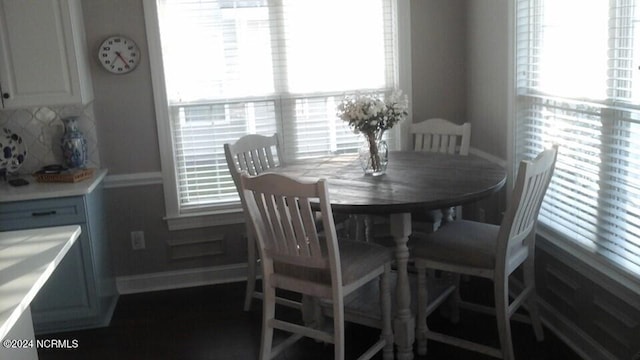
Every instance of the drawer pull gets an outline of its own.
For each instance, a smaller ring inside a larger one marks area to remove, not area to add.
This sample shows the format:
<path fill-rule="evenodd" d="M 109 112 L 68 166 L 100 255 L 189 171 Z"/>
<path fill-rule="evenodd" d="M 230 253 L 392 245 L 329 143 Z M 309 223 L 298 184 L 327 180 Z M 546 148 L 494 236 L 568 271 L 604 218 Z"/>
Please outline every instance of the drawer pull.
<path fill-rule="evenodd" d="M 42 216 L 46 216 L 55 215 L 57 212 L 54 210 L 50 211 L 38 212 L 34 212 L 33 211 L 32 216 L 37 217 Z"/>

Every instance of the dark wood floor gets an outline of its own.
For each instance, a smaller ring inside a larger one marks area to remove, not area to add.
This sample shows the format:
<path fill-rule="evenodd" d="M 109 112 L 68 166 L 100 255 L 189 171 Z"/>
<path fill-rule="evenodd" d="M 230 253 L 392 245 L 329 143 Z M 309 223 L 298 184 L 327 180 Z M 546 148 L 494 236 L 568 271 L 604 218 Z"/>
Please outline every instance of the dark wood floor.
<path fill-rule="evenodd" d="M 242 312 L 244 283 L 232 283 L 183 289 L 121 296 L 110 326 L 106 328 L 44 335 L 40 339 L 78 340 L 78 349 L 39 349 L 40 360 L 73 359 L 101 359 L 136 360 L 151 359 L 228 360 L 257 359 L 261 322 L 261 304 L 256 301 L 251 312 Z M 556 359 L 571 360 L 580 358 L 547 330 L 543 342 L 537 343 L 529 325 L 514 323 L 513 334 L 517 359 Z M 481 340 L 491 345 L 497 345 L 497 332 L 493 317 L 463 312 L 460 324 L 454 326 L 436 313 L 430 319 L 430 326 L 454 333 L 461 333 L 475 340 Z M 302 339 L 277 359 L 332 359 L 332 346 Z M 378 337 L 378 331 L 349 323 L 347 327 L 347 358 L 355 358 Z M 429 355 L 425 359 L 441 360 L 462 359 L 487 359 L 491 358 L 441 344 L 429 342 Z M 474 297 L 484 285 L 473 281 L 463 285 L 463 295 Z M 279 309 L 285 317 L 297 317 L 296 313 L 288 309 Z"/>

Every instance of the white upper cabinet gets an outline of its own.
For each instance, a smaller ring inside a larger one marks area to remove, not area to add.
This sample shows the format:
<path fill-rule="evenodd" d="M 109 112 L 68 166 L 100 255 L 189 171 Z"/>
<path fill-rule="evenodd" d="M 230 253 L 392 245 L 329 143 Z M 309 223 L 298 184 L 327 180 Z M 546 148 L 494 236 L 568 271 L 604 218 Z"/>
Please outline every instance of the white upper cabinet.
<path fill-rule="evenodd" d="M 85 37 L 82 10 L 79 0 L 48 0 L 44 1 L 0 0 L 0 68 L 1 106 L 6 109 L 13 108 L 74 104 L 83 104 L 93 99 L 93 92 L 89 70 L 88 55 Z"/>

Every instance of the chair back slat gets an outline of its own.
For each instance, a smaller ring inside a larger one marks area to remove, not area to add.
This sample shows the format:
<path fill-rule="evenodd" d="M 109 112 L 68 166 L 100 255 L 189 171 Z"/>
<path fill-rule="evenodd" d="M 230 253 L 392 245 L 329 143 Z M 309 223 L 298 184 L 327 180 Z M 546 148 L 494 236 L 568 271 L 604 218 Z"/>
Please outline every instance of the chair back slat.
<path fill-rule="evenodd" d="M 421 151 L 436 152 L 452 154 L 468 155 L 470 145 L 471 127 L 470 123 L 459 125 L 443 119 L 438 118 L 434 118 L 420 122 L 411 124 L 410 132 L 413 136 L 415 151 Z"/>
<path fill-rule="evenodd" d="M 438 134 L 433 134 L 431 135 L 432 141 L 432 145 L 430 151 L 433 152 L 439 152 L 440 150 L 442 139 L 442 135 Z"/>
<path fill-rule="evenodd" d="M 250 134 L 242 137 L 232 144 L 225 144 L 224 148 L 227 165 L 236 186 L 239 192 L 239 177 L 241 171 L 245 171 L 252 176 L 260 174 L 271 168 L 279 166 L 280 154 L 280 148 L 277 134 L 266 136 L 255 134 Z"/>
<path fill-rule="evenodd" d="M 497 259 L 507 261 L 509 256 L 533 245 L 538 214 L 553 173 L 557 156 L 557 146 L 544 151 L 531 161 L 521 161 L 511 200 L 507 208 L 500 230 L 498 242 Z"/>
<path fill-rule="evenodd" d="M 294 242 L 299 245 L 299 252 L 304 256 L 311 256 L 311 250 L 309 246 L 309 241 L 307 241 L 307 233 L 302 213 L 299 208 L 304 204 L 298 204 L 297 206 L 290 206 L 289 208 L 291 219 L 291 236 L 295 238 Z M 293 197 L 289 197 L 286 201 L 298 201 L 301 203 L 303 199 L 297 200 Z"/>
<path fill-rule="evenodd" d="M 449 135 L 451 136 L 448 136 L 448 142 L 447 140 L 448 145 L 445 151 L 442 151 L 450 154 L 454 154 L 456 149 L 457 136 L 453 135 Z"/>
<path fill-rule="evenodd" d="M 272 217 L 272 221 L 278 222 L 277 223 L 279 231 L 277 235 L 281 238 L 284 245 L 285 253 L 293 253 L 297 252 L 296 248 L 295 243 L 292 242 L 290 234 L 292 234 L 290 217 L 288 213 L 288 210 L 285 204 L 285 199 L 281 196 L 272 195 L 269 197 L 273 200 L 270 203 L 273 208 L 273 212 L 275 212 L 275 216 Z"/>
<path fill-rule="evenodd" d="M 250 170 L 249 173 L 255 175 L 256 175 L 263 172 L 262 165 L 264 165 L 260 162 L 259 149 L 252 149 L 248 151 L 247 151 L 245 155 L 247 159 L 247 164 Z"/>
<path fill-rule="evenodd" d="M 299 241 L 303 242 L 308 252 L 308 256 L 322 256 L 320 244 L 320 238 L 318 234 L 315 214 L 312 210 L 309 198 L 304 198 L 299 199 L 299 206 L 302 223 L 300 225 L 304 231 L 300 232 Z"/>
<path fill-rule="evenodd" d="M 259 246 L 264 261 L 294 265 L 298 267 L 321 269 L 335 271 L 333 264 L 339 264 L 335 228 L 332 224 L 333 219 L 330 210 L 321 212 L 323 223 L 327 223 L 329 227 L 325 229 L 325 239 L 321 243 L 311 203 L 312 198 L 321 203 L 328 202 L 328 194 L 324 180 L 309 183 L 300 181 L 278 174 L 268 173 L 252 177 L 245 173 L 241 177 L 241 185 L 246 201 L 245 210 L 256 229 Z"/>
<path fill-rule="evenodd" d="M 322 251 L 320 245 L 320 240 L 316 226 L 316 222 L 314 213 L 311 208 L 311 205 L 308 198 L 304 198 L 300 200 L 302 216 L 303 221 L 304 229 L 311 229 L 312 231 L 306 233 L 306 240 L 308 243 L 308 247 L 310 252 L 310 256 L 322 256 Z M 333 221 L 333 217 L 331 217 L 331 221 Z"/>
<path fill-rule="evenodd" d="M 282 221 L 286 221 L 286 213 L 284 219 L 281 217 L 280 210 L 276 203 L 277 201 L 272 194 L 264 194 L 263 198 L 265 199 L 266 210 L 267 216 L 266 220 L 270 221 L 272 231 L 276 246 L 275 249 L 277 253 L 287 254 L 291 253 L 290 245 L 284 235 L 284 230 Z"/>
<path fill-rule="evenodd" d="M 414 134 L 414 151 L 417 151 L 422 150 L 422 149 L 424 145 L 424 136 L 420 134 Z"/>

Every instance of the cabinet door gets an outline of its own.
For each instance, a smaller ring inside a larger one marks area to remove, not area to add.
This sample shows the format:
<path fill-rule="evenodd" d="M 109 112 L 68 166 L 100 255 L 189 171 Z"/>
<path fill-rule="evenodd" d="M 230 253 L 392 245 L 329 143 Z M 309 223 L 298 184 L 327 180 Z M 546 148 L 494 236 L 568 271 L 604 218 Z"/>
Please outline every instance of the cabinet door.
<path fill-rule="evenodd" d="M 2 89 L 2 104 L 4 108 L 14 108 L 49 105 L 78 104 L 87 102 L 91 96 L 90 76 L 88 75 L 86 43 L 80 3 L 76 0 L 21 1 L 9 0 L 0 0 L 0 77 L 0 85 Z"/>
<path fill-rule="evenodd" d="M 36 332 L 47 332 L 52 323 L 58 328 L 65 322 L 78 322 L 96 315 L 97 309 L 94 280 L 90 254 L 90 243 L 86 228 L 83 224 L 81 235 L 35 297 L 31 304 L 31 309 Z"/>

